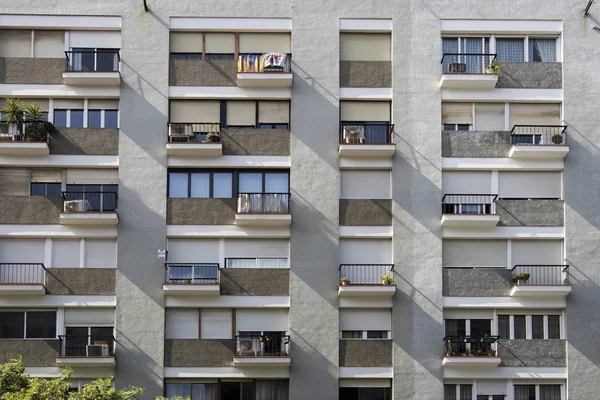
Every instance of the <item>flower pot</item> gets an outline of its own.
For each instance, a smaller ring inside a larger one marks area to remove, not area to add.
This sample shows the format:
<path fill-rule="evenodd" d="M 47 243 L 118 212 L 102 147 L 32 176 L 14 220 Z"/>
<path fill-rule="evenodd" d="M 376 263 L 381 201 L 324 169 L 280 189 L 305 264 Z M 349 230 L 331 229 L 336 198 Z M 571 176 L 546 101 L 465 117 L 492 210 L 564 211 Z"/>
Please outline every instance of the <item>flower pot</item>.
<path fill-rule="evenodd" d="M 190 284 L 191 282 L 191 280 L 190 279 L 186 279 L 185 282 L 186 284 Z"/>
<path fill-rule="evenodd" d="M 350 282 L 344 281 L 341 282 L 342 286 L 346 286 L 350 284 Z"/>

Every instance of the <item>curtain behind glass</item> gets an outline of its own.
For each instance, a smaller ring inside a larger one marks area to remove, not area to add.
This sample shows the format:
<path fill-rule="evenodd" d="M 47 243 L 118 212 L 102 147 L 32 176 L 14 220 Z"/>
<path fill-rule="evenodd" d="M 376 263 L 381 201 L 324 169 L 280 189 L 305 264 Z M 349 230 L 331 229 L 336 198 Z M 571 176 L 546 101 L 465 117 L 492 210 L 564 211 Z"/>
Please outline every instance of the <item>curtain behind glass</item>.
<path fill-rule="evenodd" d="M 497 60 L 503 62 L 524 62 L 524 39 L 496 39 L 496 46 Z"/>
<path fill-rule="evenodd" d="M 529 62 L 556 62 L 556 39 L 529 39 Z"/>
<path fill-rule="evenodd" d="M 450 53 L 458 53 L 458 38 L 442 38 L 442 51 L 443 55 Z M 458 62 L 458 56 L 451 56 L 447 55 L 443 57 L 443 72 L 449 72 L 449 64 Z"/>
<path fill-rule="evenodd" d="M 239 173 L 239 188 L 238 193 L 262 193 L 262 173 Z"/>
<path fill-rule="evenodd" d="M 218 384 L 192 384 L 192 400 L 217 400 L 217 390 Z"/>
<path fill-rule="evenodd" d="M 179 396 L 183 397 L 184 399 L 191 396 L 191 384 L 187 383 L 166 383 L 166 397 L 170 399 Z"/>
<path fill-rule="evenodd" d="M 516 385 L 514 386 L 515 394 L 515 400 L 536 400 L 535 397 L 535 385 Z"/>
<path fill-rule="evenodd" d="M 472 385 L 465 385 L 461 384 L 460 387 L 460 400 L 472 400 Z"/>
<path fill-rule="evenodd" d="M 461 53 L 472 54 L 483 54 L 482 42 L 482 38 L 462 38 L 461 41 L 461 47 L 462 45 Z M 461 62 L 466 64 L 466 73 L 482 73 L 484 69 L 484 63 L 483 56 L 463 56 Z"/>
<path fill-rule="evenodd" d="M 559 385 L 540 385 L 540 399 L 538 400 L 561 400 L 561 386 Z"/>
<path fill-rule="evenodd" d="M 265 173 L 265 193 L 288 193 L 288 178 L 289 178 L 287 173 Z"/>
<path fill-rule="evenodd" d="M 450 385 L 446 384 L 445 386 L 444 384 L 444 400 L 457 400 L 456 397 L 456 385 Z"/>
<path fill-rule="evenodd" d="M 256 381 L 256 396 L 255 400 L 288 400 L 288 381 Z"/>
<path fill-rule="evenodd" d="M 190 198 L 210 198 L 210 175 L 207 173 L 197 173 L 199 174 L 193 173 L 195 174 L 191 174 L 191 183 Z"/>

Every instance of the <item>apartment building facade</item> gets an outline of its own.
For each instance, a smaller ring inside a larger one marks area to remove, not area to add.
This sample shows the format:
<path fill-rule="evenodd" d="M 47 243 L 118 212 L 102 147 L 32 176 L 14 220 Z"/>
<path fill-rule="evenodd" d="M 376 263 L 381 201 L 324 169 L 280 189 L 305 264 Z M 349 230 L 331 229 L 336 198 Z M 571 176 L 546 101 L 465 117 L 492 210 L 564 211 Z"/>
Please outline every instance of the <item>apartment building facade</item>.
<path fill-rule="evenodd" d="M 593 5 L 587 17 L 579 1 L 499 3 L 413 2 L 237 2 L 231 5 L 212 2 L 141 1 L 133 5 L 109 0 L 94 5 L 60 0 L 50 4 L 0 4 L 0 95 L 48 111 L 42 118 L 0 125 L 0 362 L 21 355 L 30 375 L 56 377 L 64 366 L 72 366 L 75 389 L 96 377 L 115 376 L 115 386 L 142 385 L 148 398 L 161 395 L 216 400 L 375 399 L 556 400 L 597 398 L 600 359 L 595 340 L 599 275 L 594 264 L 600 228 L 594 203 L 599 116 L 593 105 L 600 81 L 593 72 L 598 56 Z"/>

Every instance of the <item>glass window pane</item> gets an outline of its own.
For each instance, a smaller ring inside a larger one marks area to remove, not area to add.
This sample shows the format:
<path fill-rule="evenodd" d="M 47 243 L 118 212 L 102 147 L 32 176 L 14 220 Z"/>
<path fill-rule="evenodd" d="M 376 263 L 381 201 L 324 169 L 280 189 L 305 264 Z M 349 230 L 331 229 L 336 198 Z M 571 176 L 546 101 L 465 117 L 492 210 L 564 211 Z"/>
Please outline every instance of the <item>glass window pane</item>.
<path fill-rule="evenodd" d="M 542 315 L 533 315 L 532 318 L 532 339 L 542 339 L 544 338 L 543 317 Z"/>
<path fill-rule="evenodd" d="M 444 400 L 456 400 L 456 385 L 452 385 L 446 384 L 444 386 Z"/>
<path fill-rule="evenodd" d="M 370 339 L 388 339 L 388 332 L 386 331 L 367 331 L 367 338 Z"/>
<path fill-rule="evenodd" d="M 105 110 L 105 122 L 104 127 L 107 128 L 118 128 L 118 110 Z"/>
<path fill-rule="evenodd" d="M 188 173 L 169 173 L 169 198 L 184 198 L 188 197 Z"/>
<path fill-rule="evenodd" d="M 535 39 L 529 38 L 529 47 L 528 51 L 529 55 L 529 62 L 556 62 L 556 39 Z"/>
<path fill-rule="evenodd" d="M 46 194 L 46 184 L 44 183 L 31 183 L 30 194 L 32 196 L 45 196 Z"/>
<path fill-rule="evenodd" d="M 232 198 L 232 173 L 213 173 L 213 198 Z"/>
<path fill-rule="evenodd" d="M 514 387 L 515 395 L 514 399 L 517 400 L 536 400 L 535 395 L 535 385 L 515 385 Z"/>
<path fill-rule="evenodd" d="M 46 186 L 46 196 L 61 196 L 61 183 L 47 183 Z"/>
<path fill-rule="evenodd" d="M 342 338 L 345 339 L 362 339 L 363 335 L 363 332 L 361 331 L 342 331 Z"/>
<path fill-rule="evenodd" d="M 191 183 L 190 198 L 210 198 L 210 173 L 195 173 L 191 175 Z"/>
<path fill-rule="evenodd" d="M 498 335 L 503 339 L 509 339 L 510 337 L 509 316 L 507 315 L 498 315 Z"/>
<path fill-rule="evenodd" d="M 54 123 L 53 121 L 54 126 L 59 128 L 63 127 L 66 127 L 67 115 L 67 110 L 54 110 Z"/>
<path fill-rule="evenodd" d="M 179 396 L 185 399 L 192 395 L 191 388 L 191 384 L 187 383 L 166 383 L 166 397 L 170 399 L 172 398 L 176 398 Z"/>
<path fill-rule="evenodd" d="M 288 193 L 289 189 L 288 181 L 290 176 L 286 173 L 265 173 L 265 193 Z"/>
<path fill-rule="evenodd" d="M 0 314 L 0 339 L 5 339 L 24 338 L 24 312 L 12 312 L 2 311 Z"/>
<path fill-rule="evenodd" d="M 88 113 L 88 127 L 91 128 L 100 128 L 101 126 L 101 110 L 89 110 Z"/>
<path fill-rule="evenodd" d="M 221 393 L 220 400 L 241 400 L 241 391 L 240 382 L 221 382 Z"/>
<path fill-rule="evenodd" d="M 471 330 L 470 335 L 473 337 L 482 337 L 491 335 L 491 320 L 480 320 L 472 319 L 470 322 L 471 326 Z"/>
<path fill-rule="evenodd" d="M 553 385 L 540 385 L 539 389 L 540 393 L 540 399 L 538 400 L 561 400 L 561 385 L 555 385 L 557 384 Z"/>
<path fill-rule="evenodd" d="M 497 60 L 503 62 L 524 62 L 524 39 L 496 39 L 496 46 Z"/>
<path fill-rule="evenodd" d="M 114 49 L 99 49 L 99 50 L 96 56 L 96 71 L 118 71 L 118 62 L 117 53 L 112 50 Z"/>
<path fill-rule="evenodd" d="M 70 113 L 70 124 L 69 126 L 73 128 L 83 128 L 83 110 L 71 110 Z"/>
<path fill-rule="evenodd" d="M 525 319 L 526 319 L 524 315 L 515 315 L 514 318 L 514 339 L 525 339 L 526 337 L 526 323 Z"/>
<path fill-rule="evenodd" d="M 447 319 L 449 320 L 445 320 L 445 336 L 466 336 L 466 324 L 465 320 L 451 319 Z"/>
<path fill-rule="evenodd" d="M 56 338 L 56 311 L 34 311 L 26 313 L 26 338 Z"/>
<path fill-rule="evenodd" d="M 109 354 L 113 354 L 113 347 L 114 327 L 91 327 L 90 332 L 91 330 L 91 336 L 90 340 L 91 344 L 96 344 L 101 345 L 105 344 L 109 346 L 108 347 Z"/>
<path fill-rule="evenodd" d="M 558 315 L 549 315 L 548 318 L 548 339 L 560 339 L 560 316 Z"/>
<path fill-rule="evenodd" d="M 218 384 L 214 383 L 208 384 L 192 384 L 192 399 L 195 400 L 197 399 L 202 400 L 217 400 L 217 394 Z"/>
<path fill-rule="evenodd" d="M 472 400 L 472 385 L 465 385 L 461 384 L 460 387 L 460 400 Z"/>
<path fill-rule="evenodd" d="M 262 173 L 239 173 L 239 188 L 238 193 L 262 193 Z"/>
<path fill-rule="evenodd" d="M 288 386 L 288 381 L 266 381 L 256 380 L 256 395 L 255 400 L 287 400 L 289 391 Z"/>

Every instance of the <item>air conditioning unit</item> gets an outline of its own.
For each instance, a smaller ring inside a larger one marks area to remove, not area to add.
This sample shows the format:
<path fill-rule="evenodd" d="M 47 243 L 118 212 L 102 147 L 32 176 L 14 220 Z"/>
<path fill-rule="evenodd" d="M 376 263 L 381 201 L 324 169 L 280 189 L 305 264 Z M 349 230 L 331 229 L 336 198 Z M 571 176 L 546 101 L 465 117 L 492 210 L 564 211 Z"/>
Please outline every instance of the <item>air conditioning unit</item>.
<path fill-rule="evenodd" d="M 83 212 L 88 211 L 89 207 L 89 204 L 87 200 L 68 200 L 64 202 L 64 208 L 65 212 Z"/>
<path fill-rule="evenodd" d="M 364 143 L 365 139 L 364 132 L 364 126 L 343 126 L 343 139 L 344 143 L 356 143 L 354 144 Z"/>
<path fill-rule="evenodd" d="M 86 348 L 86 356 L 89 357 L 104 357 L 109 356 L 109 349 L 108 345 L 87 345 Z"/>

